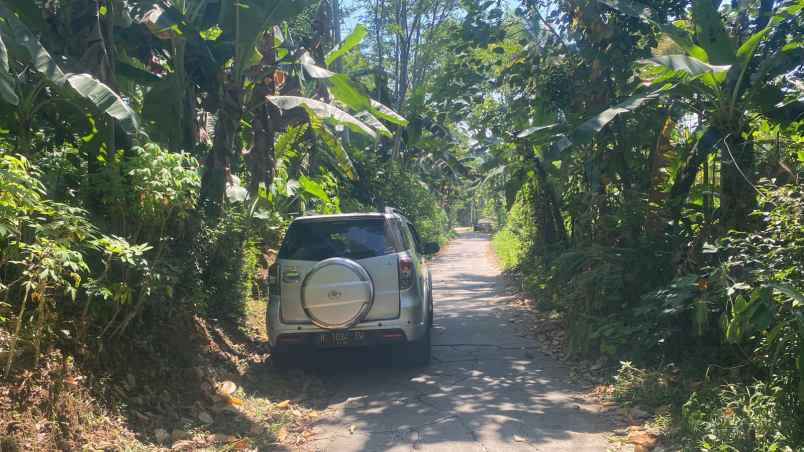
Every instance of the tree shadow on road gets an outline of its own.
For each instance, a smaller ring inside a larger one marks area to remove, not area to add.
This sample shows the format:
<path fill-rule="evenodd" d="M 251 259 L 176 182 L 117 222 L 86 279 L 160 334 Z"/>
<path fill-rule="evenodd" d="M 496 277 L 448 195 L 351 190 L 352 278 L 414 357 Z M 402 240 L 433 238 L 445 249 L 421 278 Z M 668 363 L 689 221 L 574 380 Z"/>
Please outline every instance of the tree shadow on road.
<path fill-rule="evenodd" d="M 315 422 L 316 434 L 306 448 L 312 450 L 345 450 L 378 451 L 418 448 L 425 450 L 497 450 L 502 447 L 508 450 L 560 450 L 572 448 L 578 450 L 601 450 L 605 434 L 612 427 L 579 394 L 579 388 L 568 382 L 567 371 L 557 362 L 537 351 L 532 341 L 515 335 L 511 326 L 513 313 L 501 305 L 503 284 L 497 275 L 452 272 L 449 279 L 435 285 L 436 319 L 433 334 L 434 360 L 428 368 L 409 369 L 398 366 L 388 350 L 332 350 L 315 352 L 298 363 L 303 372 L 320 380 L 325 397 L 301 402 L 319 408 L 327 406 L 332 411 Z M 437 265 L 450 265 L 452 254 L 439 257 Z"/>

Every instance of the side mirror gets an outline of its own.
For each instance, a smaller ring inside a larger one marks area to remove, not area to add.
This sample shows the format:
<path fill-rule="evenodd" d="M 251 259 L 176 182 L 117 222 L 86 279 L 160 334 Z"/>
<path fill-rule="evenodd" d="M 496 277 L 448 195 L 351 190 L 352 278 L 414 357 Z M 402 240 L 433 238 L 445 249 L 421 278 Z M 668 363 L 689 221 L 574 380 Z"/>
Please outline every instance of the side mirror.
<path fill-rule="evenodd" d="M 422 248 L 423 253 L 429 255 L 437 254 L 440 249 L 440 247 L 438 243 L 434 242 L 428 242 L 430 243 L 425 243 Z"/>

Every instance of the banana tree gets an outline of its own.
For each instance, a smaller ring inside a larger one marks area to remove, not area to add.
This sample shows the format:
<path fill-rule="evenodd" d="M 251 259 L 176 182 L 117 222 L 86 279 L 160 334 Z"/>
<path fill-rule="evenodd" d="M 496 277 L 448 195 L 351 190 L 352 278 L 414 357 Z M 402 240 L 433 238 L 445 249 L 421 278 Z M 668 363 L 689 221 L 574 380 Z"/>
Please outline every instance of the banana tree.
<path fill-rule="evenodd" d="M 655 100 L 662 99 L 680 103 L 701 114 L 702 122 L 698 142 L 685 164 L 684 169 L 677 174 L 671 193 L 674 199 L 670 204 L 676 216 L 694 181 L 700 165 L 713 150 L 720 150 L 721 172 L 721 224 L 726 228 L 744 228 L 756 202 L 754 187 L 754 152 L 750 138 L 752 115 L 759 114 L 776 121 L 788 121 L 801 114 L 804 103 L 788 95 L 776 78 L 800 66 L 804 44 L 796 33 L 788 33 L 786 24 L 800 30 L 803 2 L 799 0 L 789 1 L 780 5 L 766 25 L 739 44 L 729 33 L 713 3 L 707 0 L 694 0 L 691 22 L 658 23 L 652 19 L 656 16 L 649 7 L 629 0 L 598 0 L 618 11 L 653 24 L 682 50 L 683 54 L 663 55 L 637 61 L 645 83 L 634 95 L 596 115 L 564 134 L 551 146 L 551 157 L 555 158 L 575 144 L 588 142 L 620 115 L 634 111 Z"/>
<path fill-rule="evenodd" d="M 107 118 L 115 121 L 126 134 L 135 135 L 141 131 L 139 117 L 123 98 L 103 82 L 88 73 L 71 73 L 64 69 L 65 63 L 69 67 L 79 66 L 65 57 L 58 59 L 48 51 L 22 19 L 27 16 L 0 3 L 0 109 L 10 113 L 4 116 L 13 118 L 11 126 L 16 130 L 18 152 L 25 154 L 31 151 L 31 127 L 34 116 L 48 110 L 57 111 L 58 116 L 76 118 L 87 123 L 87 113 L 102 114 L 95 119 Z M 96 126 L 90 122 L 84 125 L 92 130 Z M 14 106 L 14 110 L 7 110 L 8 106 Z"/>
<path fill-rule="evenodd" d="M 368 97 L 365 88 L 341 74 L 337 74 L 314 61 L 306 49 L 297 46 L 289 36 L 289 29 L 281 23 L 296 15 L 309 3 L 299 1 L 268 6 L 255 0 L 244 2 L 223 2 L 219 10 L 211 2 L 195 0 L 168 3 L 154 0 L 140 0 L 139 6 L 143 23 L 160 39 L 171 40 L 175 49 L 177 40 L 187 50 L 186 55 L 211 55 L 217 82 L 207 86 L 192 73 L 187 76 L 190 82 L 207 91 L 206 107 L 212 106 L 215 128 L 212 148 L 207 157 L 201 193 L 213 213 L 223 198 L 224 189 L 237 161 L 238 152 L 242 147 L 251 173 L 249 190 L 254 196 L 262 185 L 270 187 L 273 176 L 275 136 L 289 125 L 308 120 L 312 132 L 319 137 L 335 166 L 348 177 L 354 177 L 348 154 L 332 127 L 344 127 L 373 139 L 390 133 L 381 120 L 403 127 L 407 122 L 391 110 Z M 329 65 L 358 45 L 366 33 L 359 27 L 327 55 L 323 64 Z M 184 64 L 180 54 L 172 54 L 174 68 Z M 312 98 L 324 92 L 326 98 Z"/>

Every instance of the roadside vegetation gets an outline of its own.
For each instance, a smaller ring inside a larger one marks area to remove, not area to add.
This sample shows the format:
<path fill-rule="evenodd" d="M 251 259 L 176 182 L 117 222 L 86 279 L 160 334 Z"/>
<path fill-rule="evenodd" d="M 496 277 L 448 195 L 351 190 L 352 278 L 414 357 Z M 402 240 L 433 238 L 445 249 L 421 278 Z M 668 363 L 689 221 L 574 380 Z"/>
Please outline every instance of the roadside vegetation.
<path fill-rule="evenodd" d="M 503 265 L 521 278 L 523 288 L 534 296 L 538 308 L 559 315 L 566 331 L 566 355 L 607 365 L 615 375 L 608 397 L 655 414 L 667 447 L 690 450 L 800 450 L 804 445 L 804 277 L 804 216 L 801 178 L 804 173 L 804 115 L 802 65 L 803 10 L 801 1 L 724 3 L 707 1 L 650 2 L 596 1 L 523 2 L 512 17 L 495 18 L 494 9 L 478 9 L 473 16 L 479 44 L 471 52 L 475 59 L 455 61 L 461 71 L 447 71 L 451 80 L 472 78 L 486 81 L 464 95 L 454 91 L 444 98 L 484 132 L 475 138 L 489 152 L 481 167 L 485 178 L 474 199 L 485 217 L 498 218 L 501 205 L 507 212 L 492 243 Z M 466 96 L 494 91 L 479 104 Z"/>

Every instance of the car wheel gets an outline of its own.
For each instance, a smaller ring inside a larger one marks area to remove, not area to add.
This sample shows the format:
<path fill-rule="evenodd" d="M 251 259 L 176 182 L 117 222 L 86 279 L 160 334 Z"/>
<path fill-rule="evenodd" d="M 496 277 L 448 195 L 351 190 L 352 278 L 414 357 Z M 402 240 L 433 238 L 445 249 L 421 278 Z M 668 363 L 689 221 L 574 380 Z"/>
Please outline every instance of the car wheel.
<path fill-rule="evenodd" d="M 429 327 L 424 336 L 420 339 L 407 344 L 405 357 L 407 364 L 411 367 L 424 367 L 430 364 L 431 358 L 431 331 Z"/>
<path fill-rule="evenodd" d="M 434 308 L 433 303 L 432 292 L 431 291 L 428 295 L 428 299 L 429 303 L 428 308 L 428 317 L 429 315 L 428 324 L 429 328 L 432 329 L 434 322 Z"/>
<path fill-rule="evenodd" d="M 295 361 L 293 355 L 289 350 L 277 347 L 271 350 L 270 358 L 271 364 L 274 368 L 282 370 L 292 367 Z"/>

